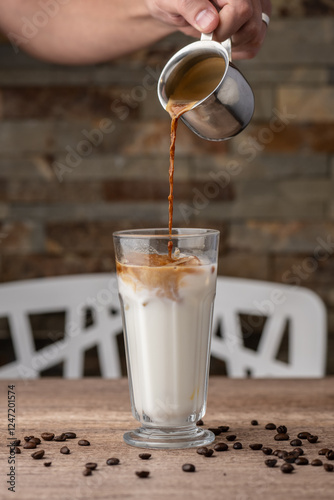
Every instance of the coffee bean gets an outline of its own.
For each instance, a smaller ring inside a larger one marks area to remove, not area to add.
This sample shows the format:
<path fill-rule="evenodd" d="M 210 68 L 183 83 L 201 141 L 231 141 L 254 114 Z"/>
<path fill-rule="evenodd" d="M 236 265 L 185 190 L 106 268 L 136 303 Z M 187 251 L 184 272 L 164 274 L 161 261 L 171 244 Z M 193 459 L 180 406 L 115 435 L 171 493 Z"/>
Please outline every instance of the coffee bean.
<path fill-rule="evenodd" d="M 41 442 L 42 441 L 38 438 L 36 437 L 34 437 L 30 439 L 29 442 L 35 442 L 36 445 L 40 444 Z"/>
<path fill-rule="evenodd" d="M 289 440 L 289 435 L 285 433 L 279 433 L 275 435 L 274 438 L 276 441 L 280 441 Z"/>
<path fill-rule="evenodd" d="M 203 426 L 204 424 L 203 420 L 201 419 L 199 419 L 196 424 L 198 426 Z"/>
<path fill-rule="evenodd" d="M 146 460 L 150 459 L 151 455 L 150 453 L 143 453 L 139 454 L 139 456 L 142 460 Z"/>
<path fill-rule="evenodd" d="M 23 445 L 24 450 L 25 449 L 34 449 L 36 448 L 36 444 L 35 442 L 31 442 L 29 441 L 27 442 Z"/>
<path fill-rule="evenodd" d="M 52 463 L 53 462 L 44 462 L 44 466 L 46 467 L 50 467 Z"/>
<path fill-rule="evenodd" d="M 77 437 L 76 434 L 77 433 L 71 432 L 66 432 L 64 433 L 67 439 L 75 439 Z"/>
<path fill-rule="evenodd" d="M 309 432 L 303 431 L 299 433 L 297 437 L 300 439 L 307 439 L 307 438 L 310 434 Z"/>
<path fill-rule="evenodd" d="M 252 420 L 251 423 L 251 425 L 256 426 L 258 425 L 258 421 L 256 420 Z"/>
<path fill-rule="evenodd" d="M 85 466 L 87 469 L 94 470 L 97 468 L 97 463 L 89 462 L 85 464 Z"/>
<path fill-rule="evenodd" d="M 327 455 L 325 454 L 331 450 L 327 448 L 326 448 L 324 448 L 318 451 L 318 455 Z"/>
<path fill-rule="evenodd" d="M 227 435 L 226 437 L 227 441 L 234 441 L 236 439 L 236 435 Z"/>
<path fill-rule="evenodd" d="M 265 455 L 271 455 L 273 450 L 271 449 L 273 448 L 268 447 L 264 447 L 263 446 L 262 451 Z"/>
<path fill-rule="evenodd" d="M 281 471 L 284 473 L 291 473 L 294 469 L 293 465 L 289 463 L 284 463 L 281 467 Z"/>
<path fill-rule="evenodd" d="M 263 445 L 259 443 L 253 443 L 255 444 L 250 444 L 249 447 L 253 450 L 261 450 Z"/>
<path fill-rule="evenodd" d="M 311 465 L 314 466 L 322 466 L 323 464 L 323 462 L 319 459 L 314 459 L 313 461 L 312 459 Z"/>
<path fill-rule="evenodd" d="M 264 462 L 266 466 L 271 468 L 275 466 L 277 462 L 277 460 L 275 459 L 266 459 L 268 460 L 264 460 L 266 461 Z"/>
<path fill-rule="evenodd" d="M 285 458 L 283 458 L 286 463 L 294 463 L 295 461 L 298 457 L 297 458 L 294 454 L 290 453 L 286 453 L 288 454 L 283 457 Z"/>
<path fill-rule="evenodd" d="M 290 445 L 293 446 L 300 446 L 302 445 L 302 441 L 299 439 L 293 439 L 292 441 L 291 439 Z"/>
<path fill-rule="evenodd" d="M 46 432 L 45 432 L 41 434 L 42 439 L 46 441 L 50 441 L 53 440 L 54 436 L 55 436 L 54 433 Z"/>
<path fill-rule="evenodd" d="M 201 447 L 196 450 L 199 455 L 206 455 L 204 454 L 208 452 L 208 448 L 206 447 Z"/>
<path fill-rule="evenodd" d="M 293 450 L 290 452 L 288 452 L 288 454 L 295 457 L 296 458 L 298 458 L 301 454 L 300 455 L 299 451 Z"/>
<path fill-rule="evenodd" d="M 20 446 L 21 442 L 21 440 L 17 439 L 15 439 L 12 443 L 13 446 Z"/>
<path fill-rule="evenodd" d="M 276 450 L 273 454 L 277 456 L 279 457 L 277 458 L 283 459 L 284 459 L 284 458 L 288 453 L 287 451 L 283 450 Z"/>
<path fill-rule="evenodd" d="M 182 466 L 182 470 L 185 472 L 195 472 L 195 466 L 192 464 L 185 464 L 183 465 Z"/>
<path fill-rule="evenodd" d="M 278 434 L 287 434 L 287 427 L 283 425 L 279 426 L 278 425 L 277 430 Z"/>
<path fill-rule="evenodd" d="M 42 459 L 44 455 L 45 451 L 43 450 L 39 450 L 31 454 L 32 458 L 37 459 Z"/>
<path fill-rule="evenodd" d="M 112 457 L 112 458 L 107 459 L 106 464 L 111 466 L 118 465 L 120 462 L 118 458 L 116 458 Z"/>
<path fill-rule="evenodd" d="M 331 464 L 325 463 L 324 465 L 324 469 L 328 472 L 332 472 L 334 470 L 334 466 Z"/>
<path fill-rule="evenodd" d="M 223 431 L 219 428 L 208 428 L 209 432 L 210 431 L 216 436 L 220 435 L 222 432 Z"/>
<path fill-rule="evenodd" d="M 63 446 L 60 450 L 60 453 L 65 454 L 70 454 L 70 450 L 67 446 Z"/>
<path fill-rule="evenodd" d="M 299 457 L 295 460 L 295 464 L 298 465 L 308 465 L 309 463 L 308 459 L 305 457 Z"/>
<path fill-rule="evenodd" d="M 233 448 L 236 449 L 242 449 L 243 447 L 241 442 L 236 442 L 233 444 Z"/>
<path fill-rule="evenodd" d="M 220 430 L 224 433 L 229 431 L 229 426 L 218 426 Z"/>
<path fill-rule="evenodd" d="M 92 475 L 92 470 L 88 468 L 85 468 L 83 472 L 84 477 L 85 476 L 89 476 Z"/>
<path fill-rule="evenodd" d="M 214 450 L 218 452 L 226 451 L 228 450 L 228 446 L 227 444 L 223 442 L 220 442 L 214 445 Z"/>
<path fill-rule="evenodd" d="M 141 470 L 143 471 L 136 471 L 136 475 L 140 478 L 147 478 L 149 476 L 150 472 L 145 470 Z"/>
<path fill-rule="evenodd" d="M 268 423 L 267 425 L 266 423 L 265 429 L 270 430 L 274 430 L 276 429 L 276 425 L 273 423 Z"/>
<path fill-rule="evenodd" d="M 28 442 L 33 438 L 35 437 L 33 436 L 25 436 L 24 439 L 27 443 Z"/>
<path fill-rule="evenodd" d="M 307 438 L 307 440 L 311 443 L 316 443 L 318 440 L 318 436 L 314 435 L 309 435 Z"/>
<path fill-rule="evenodd" d="M 90 442 L 88 440 L 82 439 L 83 440 L 79 440 L 78 443 L 79 446 L 90 446 Z"/>
<path fill-rule="evenodd" d="M 213 449 L 208 449 L 206 453 L 204 453 L 204 456 L 207 457 L 211 457 L 213 455 L 214 451 Z"/>
<path fill-rule="evenodd" d="M 59 435 L 54 436 L 54 441 L 58 441 L 57 442 L 61 441 L 65 441 L 66 439 L 66 435 L 63 433 L 62 433 Z"/>
<path fill-rule="evenodd" d="M 15 449 L 15 454 L 21 454 L 21 452 L 20 448 L 16 446 Z"/>
<path fill-rule="evenodd" d="M 326 454 L 326 458 L 329 460 L 334 460 L 334 452 L 333 450 L 329 450 Z"/>
<path fill-rule="evenodd" d="M 298 454 L 298 456 L 300 456 L 304 454 L 304 450 L 302 448 L 298 447 L 299 448 L 296 448 L 292 451 Z"/>

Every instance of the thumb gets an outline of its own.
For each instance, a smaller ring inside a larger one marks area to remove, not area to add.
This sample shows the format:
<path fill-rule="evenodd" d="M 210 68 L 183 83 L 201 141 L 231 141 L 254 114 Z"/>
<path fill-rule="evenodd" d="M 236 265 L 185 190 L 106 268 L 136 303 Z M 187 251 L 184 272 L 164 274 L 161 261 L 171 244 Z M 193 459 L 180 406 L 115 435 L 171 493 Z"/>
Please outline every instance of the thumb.
<path fill-rule="evenodd" d="M 219 15 L 216 9 L 213 5 L 209 0 L 199 0 L 195 1 L 191 0 L 184 0 L 179 3 L 179 14 L 191 25 L 201 32 L 208 33 L 214 31 L 217 27 L 219 23 Z"/>

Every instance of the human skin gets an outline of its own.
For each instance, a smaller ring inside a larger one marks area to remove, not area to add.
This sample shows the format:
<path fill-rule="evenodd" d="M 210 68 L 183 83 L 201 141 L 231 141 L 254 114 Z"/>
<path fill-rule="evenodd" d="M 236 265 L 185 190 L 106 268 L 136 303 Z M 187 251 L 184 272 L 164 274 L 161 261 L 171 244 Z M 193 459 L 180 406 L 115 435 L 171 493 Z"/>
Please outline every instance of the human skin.
<path fill-rule="evenodd" d="M 181 31 L 188 35 L 199 38 L 202 33 L 215 32 L 214 38 L 220 42 L 232 36 L 233 59 L 249 59 L 256 55 L 264 40 L 267 28 L 261 17 L 262 12 L 271 15 L 271 0 L 215 0 L 216 7 L 208 0 L 16 0 L 0 0 L 0 29 L 14 45 L 40 59 L 60 64 L 92 64 L 107 61 L 143 48 L 176 31 Z"/>

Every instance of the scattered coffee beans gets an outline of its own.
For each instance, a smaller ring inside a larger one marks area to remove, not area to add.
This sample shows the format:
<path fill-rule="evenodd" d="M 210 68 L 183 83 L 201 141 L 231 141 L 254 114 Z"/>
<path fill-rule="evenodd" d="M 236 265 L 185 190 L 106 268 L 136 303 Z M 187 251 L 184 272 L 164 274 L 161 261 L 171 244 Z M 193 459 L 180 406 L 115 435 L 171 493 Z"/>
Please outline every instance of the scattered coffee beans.
<path fill-rule="evenodd" d="M 206 451 L 203 455 L 206 457 L 211 457 L 213 455 L 214 451 L 213 449 L 208 449 L 207 452 Z"/>
<path fill-rule="evenodd" d="M 214 445 L 214 450 L 218 452 L 226 451 L 228 450 L 228 446 L 227 444 L 223 442 L 220 442 Z"/>
<path fill-rule="evenodd" d="M 195 466 L 192 464 L 185 464 L 183 465 L 182 466 L 182 470 L 185 472 L 195 472 Z"/>
<path fill-rule="evenodd" d="M 280 441 L 289 440 L 289 435 L 285 433 L 279 433 L 275 435 L 274 438 L 276 441 Z"/>
<path fill-rule="evenodd" d="M 69 439 L 75 439 L 77 437 L 76 434 L 77 433 L 71 432 L 66 432 L 64 433 L 66 438 Z"/>
<path fill-rule="evenodd" d="M 297 449 L 296 447 L 293 451 L 293 452 L 298 454 L 298 456 L 300 456 L 304 454 L 304 452 L 302 448 L 298 447 Z"/>
<path fill-rule="evenodd" d="M 329 460 L 334 460 L 334 451 L 332 450 L 328 450 L 330 451 L 326 452 L 326 458 Z"/>
<path fill-rule="evenodd" d="M 313 461 L 312 459 L 311 465 L 314 466 L 322 466 L 323 464 L 323 462 L 319 459 L 314 459 Z"/>
<path fill-rule="evenodd" d="M 29 442 L 35 442 L 36 445 L 40 444 L 41 442 L 42 441 L 38 438 L 36 437 L 34 437 L 30 439 Z"/>
<path fill-rule="evenodd" d="M 295 455 L 291 453 L 287 453 L 284 457 L 285 458 L 283 458 L 286 463 L 295 463 L 295 461 L 298 457 L 295 456 Z"/>
<path fill-rule="evenodd" d="M 151 454 L 149 453 L 143 453 L 139 454 L 139 457 L 143 460 L 147 460 L 151 458 Z"/>
<path fill-rule="evenodd" d="M 334 466 L 331 464 L 325 463 L 324 465 L 324 469 L 328 472 L 332 472 L 334 470 Z"/>
<path fill-rule="evenodd" d="M 233 444 L 233 448 L 236 449 L 242 449 L 243 447 L 241 442 L 236 442 Z"/>
<path fill-rule="evenodd" d="M 46 467 L 50 467 L 52 463 L 53 462 L 44 462 L 44 466 Z"/>
<path fill-rule="evenodd" d="M 308 465 L 309 463 L 308 459 L 305 457 L 299 457 L 295 460 L 295 464 L 298 465 Z"/>
<path fill-rule="evenodd" d="M 270 430 L 274 430 L 276 429 L 276 425 L 273 423 L 268 423 L 267 425 L 266 423 L 265 429 Z"/>
<path fill-rule="evenodd" d="M 78 443 L 79 446 L 90 446 L 90 442 L 88 440 L 82 439 L 83 440 L 79 440 Z"/>
<path fill-rule="evenodd" d="M 203 420 L 201 419 L 197 421 L 196 425 L 199 426 L 203 426 L 204 424 Z"/>
<path fill-rule="evenodd" d="M 92 470 L 88 468 L 85 468 L 83 472 L 84 477 L 85 476 L 89 476 L 92 475 Z"/>
<path fill-rule="evenodd" d="M 283 459 L 284 459 L 284 458 L 288 453 L 287 451 L 283 450 L 276 450 L 272 453 L 276 456 L 278 456 L 278 458 Z"/>
<path fill-rule="evenodd" d="M 213 432 L 214 435 L 217 436 L 221 434 L 222 432 L 223 431 L 219 428 L 208 428 L 209 431 Z"/>
<path fill-rule="evenodd" d="M 256 420 L 252 420 L 251 423 L 251 425 L 256 426 L 258 425 L 258 421 Z"/>
<path fill-rule="evenodd" d="M 255 444 L 250 444 L 249 447 L 253 450 L 261 450 L 263 445 L 259 443 L 253 443 Z"/>
<path fill-rule="evenodd" d="M 116 458 L 112 457 L 112 458 L 107 459 L 106 464 L 111 466 L 118 465 L 120 462 L 118 458 Z"/>
<path fill-rule="evenodd" d="M 206 447 L 201 447 L 196 450 L 199 455 L 206 455 L 204 454 L 208 452 L 208 448 Z"/>
<path fill-rule="evenodd" d="M 89 462 L 85 464 L 85 466 L 87 469 L 94 470 L 97 468 L 97 463 Z"/>
<path fill-rule="evenodd" d="M 307 440 L 311 443 L 316 443 L 318 440 L 318 436 L 314 435 L 309 435 L 307 438 Z"/>
<path fill-rule="evenodd" d="M 307 439 L 307 438 L 310 434 L 309 432 L 303 431 L 299 433 L 297 437 L 300 439 Z"/>
<path fill-rule="evenodd" d="M 29 441 L 27 442 L 23 445 L 24 450 L 25 449 L 35 449 L 36 447 L 36 443 L 34 442 Z"/>
<path fill-rule="evenodd" d="M 318 455 L 326 455 L 326 453 L 330 451 L 328 448 L 324 448 L 318 451 Z"/>
<path fill-rule="evenodd" d="M 218 426 L 220 430 L 224 433 L 229 431 L 229 426 Z"/>
<path fill-rule="evenodd" d="M 28 442 L 33 438 L 35 437 L 33 436 L 25 436 L 24 439 L 24 441 Z"/>
<path fill-rule="evenodd" d="M 227 441 L 234 441 L 236 439 L 236 435 L 227 435 L 226 437 Z"/>
<path fill-rule="evenodd" d="M 283 425 L 281 425 L 277 427 L 277 432 L 280 434 L 286 434 L 287 432 L 287 427 Z"/>
<path fill-rule="evenodd" d="M 54 433 L 46 432 L 45 432 L 41 434 L 42 439 L 46 441 L 50 441 L 53 440 L 54 436 L 55 436 Z"/>
<path fill-rule="evenodd" d="M 15 449 L 15 454 L 21 454 L 21 452 L 20 448 L 16 446 Z"/>
<path fill-rule="evenodd" d="M 44 455 L 44 450 L 39 450 L 31 454 L 32 458 L 37 459 L 42 459 Z"/>
<path fill-rule="evenodd" d="M 291 473 L 294 469 L 293 465 L 288 463 L 284 463 L 281 467 L 281 471 L 284 473 Z"/>
<path fill-rule="evenodd" d="M 65 441 L 66 439 L 66 435 L 63 433 L 62 433 L 59 435 L 54 436 L 54 441 Z"/>
<path fill-rule="evenodd" d="M 143 471 L 136 471 L 136 475 L 140 478 L 147 478 L 149 476 L 150 472 L 145 470 L 141 470 Z"/>
<path fill-rule="evenodd" d="M 264 462 L 266 466 L 271 468 L 275 466 L 277 462 L 277 460 L 275 459 L 266 459 L 268 460 L 264 460 L 266 461 Z"/>
<path fill-rule="evenodd" d="M 262 451 L 265 455 L 271 455 L 273 450 L 271 449 L 273 448 L 268 447 L 264 447 L 263 446 Z"/>
<path fill-rule="evenodd" d="M 13 441 L 12 445 L 15 446 L 20 446 L 21 442 L 21 440 L 17 439 Z"/>
<path fill-rule="evenodd" d="M 298 447 L 296 446 L 300 446 L 302 445 L 302 441 L 299 439 L 294 439 L 290 441 L 290 445 L 293 446 Z"/>
<path fill-rule="evenodd" d="M 70 449 L 66 446 L 64 446 L 60 449 L 60 453 L 63 454 L 70 454 Z"/>

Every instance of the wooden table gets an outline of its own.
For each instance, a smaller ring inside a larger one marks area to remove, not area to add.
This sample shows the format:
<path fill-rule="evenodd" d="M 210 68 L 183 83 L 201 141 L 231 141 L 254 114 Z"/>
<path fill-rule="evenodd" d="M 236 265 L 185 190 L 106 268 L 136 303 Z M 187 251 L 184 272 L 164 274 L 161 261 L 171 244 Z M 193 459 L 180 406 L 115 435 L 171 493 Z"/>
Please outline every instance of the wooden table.
<path fill-rule="evenodd" d="M 288 441 L 279 443 L 274 440 L 275 431 L 265 430 L 264 426 L 269 422 L 287 425 L 291 440 L 303 429 L 319 436 L 319 443 L 313 444 L 303 441 L 304 454 L 311 460 L 319 457 L 318 450 L 324 447 L 334 448 L 334 379 L 308 380 L 237 380 L 215 377 L 210 379 L 207 415 L 204 420 L 207 426 L 229 425 L 231 431 L 243 445 L 243 449 L 235 450 L 229 442 L 229 451 L 216 453 L 210 459 L 199 455 L 193 450 L 153 451 L 150 461 L 139 460 L 140 450 L 126 445 L 122 439 L 123 431 L 136 427 L 136 421 L 131 417 L 127 380 L 86 379 L 73 381 L 57 379 L 44 379 L 33 381 L 0 381 L 1 415 L 1 443 L 7 443 L 7 385 L 14 382 L 16 397 L 16 438 L 32 435 L 39 436 L 44 431 L 59 432 L 76 431 L 78 439 L 66 441 L 72 453 L 64 456 L 58 451 L 64 443 L 44 441 L 37 447 L 45 449 L 45 459 L 33 460 L 30 455 L 34 450 L 23 450 L 15 459 L 15 494 L 7 490 L 6 475 L 9 471 L 7 456 L 2 445 L 0 499 L 38 500 L 109 499 L 214 499 L 242 500 L 259 499 L 333 499 L 334 485 L 334 472 L 326 472 L 323 467 L 297 466 L 292 474 L 283 474 L 278 466 L 271 469 L 264 465 L 265 454 L 249 449 L 249 443 L 262 443 L 273 448 L 293 450 Z M 98 469 L 89 477 L 83 477 L 84 464 L 89 461 L 98 462 Z M 180 467 L 185 463 L 193 463 L 196 467 L 196 473 L 184 473 Z M 150 470 L 150 478 L 139 479 L 134 472 L 144 469 Z M 119 457 L 119 466 L 106 466 L 106 459 L 110 457 Z M 77 442 L 79 438 L 89 439 L 90 447 L 79 447 Z M 226 441 L 226 434 L 221 434 L 216 441 Z M 49 469 L 43 465 L 43 461 L 53 461 Z M 251 419 L 258 420 L 259 426 L 251 426 Z"/>

